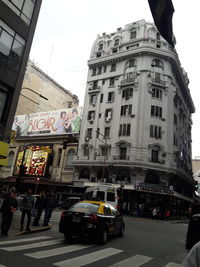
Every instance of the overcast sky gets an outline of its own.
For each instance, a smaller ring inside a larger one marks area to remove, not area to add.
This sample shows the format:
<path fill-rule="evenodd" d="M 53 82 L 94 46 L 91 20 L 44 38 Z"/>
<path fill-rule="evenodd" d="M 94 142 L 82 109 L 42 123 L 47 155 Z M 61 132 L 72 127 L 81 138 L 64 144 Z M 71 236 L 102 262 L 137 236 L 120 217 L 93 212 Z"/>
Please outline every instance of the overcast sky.
<path fill-rule="evenodd" d="M 43 0 L 39 18 L 31 51 L 30 57 L 40 68 L 64 87 L 78 96 L 80 100 L 80 105 L 83 105 L 87 75 L 87 61 L 90 56 L 90 51 L 97 34 L 114 32 L 119 27 L 123 27 L 127 24 L 142 19 L 153 22 L 147 0 L 126 0 L 122 1 L 110 0 L 75 0 L 71 1 L 67 0 Z M 193 122 L 192 134 L 193 140 L 192 146 L 193 150 L 193 158 L 200 155 L 200 107 L 199 68 L 200 61 L 199 44 L 199 20 L 200 0 L 187 1 L 179 0 L 173 0 L 175 11 L 173 19 L 173 28 L 177 43 L 176 48 L 182 65 L 188 74 L 190 81 L 189 87 L 196 109 L 196 113 L 192 116 Z"/>

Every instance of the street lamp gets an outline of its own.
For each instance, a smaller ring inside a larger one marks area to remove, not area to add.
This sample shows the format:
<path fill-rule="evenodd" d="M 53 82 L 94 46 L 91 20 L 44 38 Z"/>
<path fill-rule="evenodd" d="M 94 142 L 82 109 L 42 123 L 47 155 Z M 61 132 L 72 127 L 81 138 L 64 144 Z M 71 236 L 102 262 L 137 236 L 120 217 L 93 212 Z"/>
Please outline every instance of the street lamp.
<path fill-rule="evenodd" d="M 27 87 L 23 87 L 22 89 L 21 87 L 21 90 L 25 89 L 30 91 L 36 94 L 42 98 L 46 100 L 48 100 L 48 98 L 47 98 L 41 94 L 37 92 L 32 89 Z"/>

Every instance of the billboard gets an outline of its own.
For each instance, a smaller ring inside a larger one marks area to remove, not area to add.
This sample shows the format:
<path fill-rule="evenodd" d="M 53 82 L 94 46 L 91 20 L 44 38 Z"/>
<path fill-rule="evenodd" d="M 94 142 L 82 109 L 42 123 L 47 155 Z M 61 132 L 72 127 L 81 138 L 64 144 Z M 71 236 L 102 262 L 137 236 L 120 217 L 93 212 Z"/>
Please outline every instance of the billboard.
<path fill-rule="evenodd" d="M 16 137 L 25 136 L 37 136 L 52 135 L 75 134 L 79 133 L 80 129 L 81 120 L 82 112 L 82 108 L 74 108 L 58 110 L 55 110 L 43 112 L 30 114 L 15 116 L 12 128 L 12 130 L 16 131 Z"/>

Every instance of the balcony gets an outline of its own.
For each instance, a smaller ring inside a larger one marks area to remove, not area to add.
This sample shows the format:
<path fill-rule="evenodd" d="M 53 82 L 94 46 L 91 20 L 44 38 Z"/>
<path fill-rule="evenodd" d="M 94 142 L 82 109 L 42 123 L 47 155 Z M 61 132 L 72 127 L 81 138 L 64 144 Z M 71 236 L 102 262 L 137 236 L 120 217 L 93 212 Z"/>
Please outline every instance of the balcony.
<path fill-rule="evenodd" d="M 100 90 L 100 86 L 90 86 L 92 87 L 88 87 L 88 93 L 93 93 L 101 91 Z"/>
<path fill-rule="evenodd" d="M 136 77 L 132 77 L 130 78 L 124 79 L 121 81 L 121 85 L 119 86 L 132 85 L 138 83 L 138 79 Z"/>
<path fill-rule="evenodd" d="M 129 160 L 129 156 L 113 156 L 113 160 Z"/>
<path fill-rule="evenodd" d="M 151 83 L 152 81 L 152 84 L 164 86 L 166 85 L 166 82 L 160 79 L 152 78 Z"/>

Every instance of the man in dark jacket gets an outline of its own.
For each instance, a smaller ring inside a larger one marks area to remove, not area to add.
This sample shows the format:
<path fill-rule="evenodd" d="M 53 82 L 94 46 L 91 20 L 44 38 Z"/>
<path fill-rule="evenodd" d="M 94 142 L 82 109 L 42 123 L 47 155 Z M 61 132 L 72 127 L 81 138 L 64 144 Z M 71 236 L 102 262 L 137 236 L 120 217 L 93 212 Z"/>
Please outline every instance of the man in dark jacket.
<path fill-rule="evenodd" d="M 49 192 L 46 194 L 45 209 L 44 225 L 44 226 L 48 226 L 49 224 L 50 219 L 52 214 L 53 209 L 55 209 L 57 205 L 57 203 L 55 195 L 53 192 Z"/>
<path fill-rule="evenodd" d="M 13 219 L 13 215 L 16 210 L 18 206 L 17 200 L 16 200 L 15 196 L 15 192 L 11 191 L 8 196 L 4 199 L 1 209 L 2 213 L 2 217 L 1 232 L 1 237 L 8 236 L 8 232 L 11 225 Z"/>
<path fill-rule="evenodd" d="M 45 192 L 43 191 L 42 190 L 40 194 L 37 198 L 35 204 L 35 208 L 37 211 L 37 213 L 34 220 L 33 225 L 33 226 L 37 226 L 39 225 L 39 221 L 43 210 L 45 207 L 45 203 L 46 199 L 45 196 Z"/>
<path fill-rule="evenodd" d="M 20 230 L 23 231 L 23 227 L 24 223 L 25 215 L 27 215 L 27 220 L 26 231 L 30 231 L 31 216 L 31 212 L 33 208 L 34 204 L 34 197 L 32 195 L 32 191 L 33 190 L 29 189 L 27 195 L 26 193 L 22 200 L 21 205 L 22 216 L 21 217 L 21 226 Z"/>

